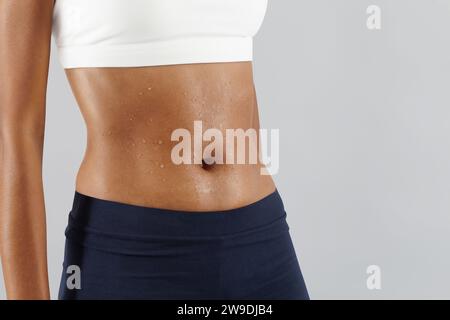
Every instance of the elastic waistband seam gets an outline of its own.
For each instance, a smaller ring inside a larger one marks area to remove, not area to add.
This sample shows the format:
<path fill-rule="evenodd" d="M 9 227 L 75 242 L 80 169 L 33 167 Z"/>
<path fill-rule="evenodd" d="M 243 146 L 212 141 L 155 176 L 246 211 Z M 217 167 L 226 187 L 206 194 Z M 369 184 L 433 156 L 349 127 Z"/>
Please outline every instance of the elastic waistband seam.
<path fill-rule="evenodd" d="M 275 224 L 286 219 L 286 211 L 284 214 L 269 222 L 259 226 L 240 231 L 227 234 L 209 235 L 190 235 L 178 237 L 176 236 L 167 236 L 153 235 L 149 236 L 143 235 L 130 235 L 115 233 L 104 232 L 97 229 L 82 225 L 69 213 L 69 223 L 66 232 L 66 238 L 70 229 L 80 230 L 84 233 L 113 238 L 114 239 L 146 241 L 163 240 L 225 240 L 237 237 L 248 235 L 262 231 L 271 227 Z"/>
<path fill-rule="evenodd" d="M 265 206 L 273 198 L 278 198 L 280 201 L 279 210 L 285 212 L 283 204 L 277 189 L 274 192 L 257 201 L 244 206 L 232 209 L 205 212 L 199 211 L 186 211 L 143 206 L 123 203 L 112 200 L 100 199 L 80 193 L 81 192 L 76 191 L 73 205 L 72 212 L 79 210 L 83 202 L 95 202 L 108 207 L 108 211 L 114 212 L 131 209 L 137 211 L 146 211 L 145 215 L 161 215 L 184 216 L 192 215 L 197 218 L 201 218 L 203 217 L 208 218 L 212 216 L 223 215 L 231 215 L 236 214 L 240 215 L 245 214 L 251 210 L 260 207 L 267 209 Z"/>

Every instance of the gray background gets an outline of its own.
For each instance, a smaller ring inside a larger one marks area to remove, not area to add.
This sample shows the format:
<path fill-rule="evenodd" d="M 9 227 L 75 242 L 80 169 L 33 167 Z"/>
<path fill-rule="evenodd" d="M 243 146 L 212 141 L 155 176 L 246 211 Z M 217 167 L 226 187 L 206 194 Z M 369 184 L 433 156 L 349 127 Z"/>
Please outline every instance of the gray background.
<path fill-rule="evenodd" d="M 276 180 L 284 200 L 295 245 L 311 297 L 315 299 L 450 299 L 450 89 L 450 0 L 272 0 L 263 26 L 255 42 L 255 75 L 263 128 L 281 128 L 281 165 Z M 48 222 L 49 262 L 52 296 L 56 297 L 62 261 L 65 225 L 73 197 L 75 176 L 83 154 L 85 143 L 85 128 L 61 68 L 54 53 L 50 72 L 44 173 Z M 382 7 L 382 30 L 370 32 L 366 26 L 366 9 L 371 3 Z M 366 288 L 366 267 L 373 264 L 380 266 L 382 274 L 382 290 L 371 291 Z M 4 298 L 4 288 L 0 284 L 0 298 Z"/>

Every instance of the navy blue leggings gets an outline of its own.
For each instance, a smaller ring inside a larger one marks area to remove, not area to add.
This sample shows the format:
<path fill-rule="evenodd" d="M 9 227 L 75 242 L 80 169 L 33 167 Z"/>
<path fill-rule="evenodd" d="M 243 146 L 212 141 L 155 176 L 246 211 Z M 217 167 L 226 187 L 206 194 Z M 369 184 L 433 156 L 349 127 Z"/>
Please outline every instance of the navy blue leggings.
<path fill-rule="evenodd" d="M 277 191 L 258 202 L 238 209 L 216 212 L 198 213 L 149 208 L 102 200 L 76 193 L 66 232 L 65 256 L 59 295 L 61 299 L 309 299 L 290 236 L 282 201 Z"/>

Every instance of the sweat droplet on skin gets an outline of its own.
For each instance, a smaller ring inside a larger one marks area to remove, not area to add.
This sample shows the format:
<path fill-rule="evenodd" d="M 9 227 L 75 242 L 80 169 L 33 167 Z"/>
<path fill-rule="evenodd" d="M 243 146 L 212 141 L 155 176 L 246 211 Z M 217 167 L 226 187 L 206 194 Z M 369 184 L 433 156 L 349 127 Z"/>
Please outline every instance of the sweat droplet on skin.
<path fill-rule="evenodd" d="M 147 143 L 146 139 L 142 139 L 142 143 L 145 144 Z"/>
<path fill-rule="evenodd" d="M 161 141 L 160 139 L 158 142 L 159 145 L 162 145 L 163 143 L 162 139 Z"/>
<path fill-rule="evenodd" d="M 147 90 L 150 91 L 152 90 L 152 87 L 148 87 Z"/>
<path fill-rule="evenodd" d="M 143 94 L 143 92 L 139 92 L 139 96 L 142 96 Z"/>
<path fill-rule="evenodd" d="M 160 164 L 160 168 L 163 169 L 165 167 L 164 164 Z"/>

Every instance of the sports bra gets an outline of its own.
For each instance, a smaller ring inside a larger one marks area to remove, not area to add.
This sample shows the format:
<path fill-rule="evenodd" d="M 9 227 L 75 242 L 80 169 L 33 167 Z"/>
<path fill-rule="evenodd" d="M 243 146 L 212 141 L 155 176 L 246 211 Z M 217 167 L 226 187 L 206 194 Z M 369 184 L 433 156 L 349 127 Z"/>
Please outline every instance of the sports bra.
<path fill-rule="evenodd" d="M 266 11 L 268 0 L 56 0 L 53 15 L 53 34 L 58 50 L 60 61 L 64 68 L 97 67 L 129 67 L 200 63 L 251 61 L 253 53 L 253 38 L 262 24 Z"/>

